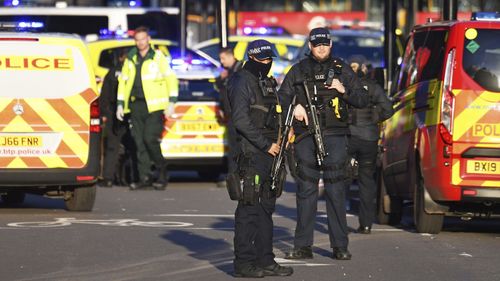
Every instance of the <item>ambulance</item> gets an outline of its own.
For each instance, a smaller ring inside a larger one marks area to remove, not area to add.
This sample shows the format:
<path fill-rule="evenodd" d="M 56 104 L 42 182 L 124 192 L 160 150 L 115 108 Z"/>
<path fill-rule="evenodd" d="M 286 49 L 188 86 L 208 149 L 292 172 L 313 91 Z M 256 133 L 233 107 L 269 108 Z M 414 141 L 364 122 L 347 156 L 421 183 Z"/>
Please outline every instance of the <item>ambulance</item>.
<path fill-rule="evenodd" d="M 413 201 L 414 222 L 418 232 L 429 233 L 439 233 L 442 229 L 444 216 L 457 216 L 467 221 L 475 217 L 488 218 L 500 215 L 500 39 L 500 14 L 476 13 L 471 21 L 453 21 L 429 23 L 415 27 L 408 40 L 392 97 L 395 103 L 395 115 L 384 123 L 381 145 L 383 149 L 380 173 L 378 205 L 378 218 L 381 223 L 399 223 L 404 199 Z"/>
<path fill-rule="evenodd" d="M 24 32 L 0 32 L 0 84 L 2 88 L 0 92 L 0 193 L 4 204 L 19 204 L 24 201 L 26 192 L 63 198 L 67 209 L 71 211 L 90 211 L 93 207 L 96 195 L 96 182 L 99 171 L 100 137 L 98 98 L 95 79 L 87 49 L 83 41 L 75 35 L 55 34 L 40 34 Z"/>

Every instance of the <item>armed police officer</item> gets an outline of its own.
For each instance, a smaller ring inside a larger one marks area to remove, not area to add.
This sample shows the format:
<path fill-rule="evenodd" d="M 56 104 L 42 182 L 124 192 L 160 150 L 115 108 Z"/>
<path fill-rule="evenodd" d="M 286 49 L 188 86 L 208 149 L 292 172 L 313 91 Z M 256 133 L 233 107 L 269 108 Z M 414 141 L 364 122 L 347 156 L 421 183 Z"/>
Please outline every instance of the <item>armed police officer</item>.
<path fill-rule="evenodd" d="M 365 107 L 368 102 L 368 97 L 366 92 L 362 87 L 358 78 L 348 65 L 340 59 L 331 56 L 332 42 L 329 30 L 325 28 L 314 28 L 309 35 L 309 41 L 310 55 L 293 66 L 286 76 L 279 90 L 279 95 L 287 96 L 290 101 L 292 96 L 297 95 L 297 104 L 294 115 L 296 120 L 294 124 L 295 142 L 295 156 L 297 163 L 297 222 L 293 249 L 287 254 L 286 259 L 301 259 L 312 258 L 313 233 L 317 209 L 318 185 L 321 175 L 324 182 L 330 244 L 333 251 L 333 258 L 341 260 L 348 260 L 352 258 L 348 250 L 348 233 L 345 203 L 345 197 L 344 168 L 347 156 L 348 115 L 347 106 Z"/>
<path fill-rule="evenodd" d="M 378 152 L 378 141 L 380 133 L 379 124 L 392 116 L 394 112 L 392 103 L 377 82 L 369 78 L 367 75 L 368 70 L 365 59 L 361 56 L 354 56 L 348 60 L 353 71 L 359 76 L 364 88 L 368 90 L 369 104 L 366 108 L 351 108 L 350 113 L 350 120 L 349 124 L 350 136 L 348 153 L 357 160 L 358 164 L 359 197 L 360 201 L 359 216 L 359 225 L 357 232 L 363 234 L 370 234 L 372 225 L 375 215 L 375 206 L 374 201 L 376 194 L 376 187 L 375 176 L 376 160 Z"/>
<path fill-rule="evenodd" d="M 270 43 L 265 40 L 255 40 L 248 45 L 248 59 L 241 70 L 233 75 L 228 84 L 228 89 L 232 118 L 240 144 L 241 153 L 238 158 L 238 173 L 228 175 L 228 188 L 232 200 L 239 200 L 235 214 L 234 261 L 234 276 L 240 277 L 287 276 L 293 274 L 293 269 L 289 267 L 282 267 L 274 261 L 273 244 L 273 227 L 272 214 L 275 209 L 276 198 L 280 191 L 270 189 L 270 175 L 273 158 L 279 153 L 278 134 L 280 129 L 279 102 L 276 92 L 264 85 L 272 85 L 267 77 L 272 64 L 272 58 L 275 54 Z M 240 184 L 244 187 L 241 193 Z"/>

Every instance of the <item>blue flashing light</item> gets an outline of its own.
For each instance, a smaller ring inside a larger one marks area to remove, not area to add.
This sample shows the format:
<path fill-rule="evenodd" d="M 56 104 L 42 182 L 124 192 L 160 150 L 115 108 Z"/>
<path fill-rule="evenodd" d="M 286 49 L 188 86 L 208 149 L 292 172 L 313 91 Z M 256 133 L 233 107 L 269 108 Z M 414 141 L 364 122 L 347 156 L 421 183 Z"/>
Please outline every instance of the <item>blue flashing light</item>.
<path fill-rule="evenodd" d="M 11 5 L 14 6 L 18 6 L 20 3 L 20 1 L 18 0 L 12 0 Z"/>
<path fill-rule="evenodd" d="M 140 0 L 129 0 L 128 3 L 129 7 L 138 7 L 142 6 L 142 1 Z"/>
<path fill-rule="evenodd" d="M 172 59 L 172 65 L 183 65 L 185 62 L 183 59 L 177 58 L 176 59 Z"/>
<path fill-rule="evenodd" d="M 40 29 L 44 27 L 44 23 L 42 22 L 18 22 L 17 25 L 18 28 L 22 29 L 29 28 L 36 29 Z"/>
<path fill-rule="evenodd" d="M 269 35 L 267 36 L 274 35 L 283 35 L 286 33 L 284 28 L 280 27 L 256 27 L 252 28 L 252 27 L 247 26 L 243 28 L 243 33 L 246 35 Z"/>
<path fill-rule="evenodd" d="M 471 16 L 471 20 L 484 21 L 500 21 L 500 13 L 498 12 L 473 12 Z"/>
<path fill-rule="evenodd" d="M 247 35 L 251 34 L 252 32 L 252 28 L 250 27 L 244 27 L 243 29 L 243 33 Z"/>
<path fill-rule="evenodd" d="M 100 29 L 99 31 L 99 35 L 103 36 L 107 36 L 111 34 L 110 33 L 109 29 Z"/>

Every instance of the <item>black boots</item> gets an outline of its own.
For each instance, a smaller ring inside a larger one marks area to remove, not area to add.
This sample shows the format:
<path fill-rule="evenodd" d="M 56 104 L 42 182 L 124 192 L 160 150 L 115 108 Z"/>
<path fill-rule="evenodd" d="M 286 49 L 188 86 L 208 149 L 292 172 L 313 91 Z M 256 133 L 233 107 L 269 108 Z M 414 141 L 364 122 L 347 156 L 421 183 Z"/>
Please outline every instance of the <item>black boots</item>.
<path fill-rule="evenodd" d="M 250 265 L 235 269 L 234 274 L 235 277 L 254 278 L 260 278 L 264 277 L 264 273 L 263 269 L 254 265 Z"/>
<path fill-rule="evenodd" d="M 359 226 L 357 230 L 357 233 L 364 234 L 370 234 L 371 232 L 371 227 L 366 226 L 362 227 L 364 226 Z"/>
<path fill-rule="evenodd" d="M 168 178 L 167 164 L 165 161 L 158 170 L 158 179 L 153 183 L 153 187 L 157 190 L 165 190 L 168 183 L 169 176 Z"/>
<path fill-rule="evenodd" d="M 312 259 L 313 257 L 312 250 L 311 246 L 304 246 L 306 247 L 293 248 L 290 252 L 286 254 L 285 259 Z"/>
<path fill-rule="evenodd" d="M 293 274 L 293 268 L 289 267 L 285 267 L 278 264 L 279 263 L 274 263 L 274 264 L 262 268 L 264 276 L 289 276 Z"/>
<path fill-rule="evenodd" d="M 148 178 L 145 179 L 139 182 L 135 182 L 130 184 L 129 187 L 130 190 L 134 190 L 143 189 L 150 187 L 151 187 L 151 180 Z"/>
<path fill-rule="evenodd" d="M 339 260 L 351 260 L 352 254 L 346 249 L 336 247 L 332 249 L 334 250 L 333 251 L 332 258 Z"/>
<path fill-rule="evenodd" d="M 252 264 L 235 269 L 234 275 L 235 277 L 254 278 L 261 278 L 265 276 L 289 276 L 293 274 L 293 268 L 289 267 L 285 267 L 275 263 L 273 264 L 262 268 Z"/>

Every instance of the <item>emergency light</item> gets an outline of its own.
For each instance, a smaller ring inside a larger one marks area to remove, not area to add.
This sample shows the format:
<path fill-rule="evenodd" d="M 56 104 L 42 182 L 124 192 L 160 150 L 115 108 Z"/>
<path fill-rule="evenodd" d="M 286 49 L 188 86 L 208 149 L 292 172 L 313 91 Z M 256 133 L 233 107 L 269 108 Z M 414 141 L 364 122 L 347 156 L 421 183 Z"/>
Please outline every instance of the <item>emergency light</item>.
<path fill-rule="evenodd" d="M 500 13 L 498 12 L 473 12 L 471 16 L 471 20 L 484 21 L 500 21 Z"/>
<path fill-rule="evenodd" d="M 267 35 L 271 36 L 272 35 L 277 36 L 282 35 L 286 35 L 287 33 L 284 28 L 280 27 L 251 27 L 247 26 L 243 28 L 243 33 L 246 35 Z"/>
<path fill-rule="evenodd" d="M 45 26 L 43 22 L 23 21 L 19 22 L 0 22 L 0 30 L 24 31 L 31 31 L 42 30 Z"/>

